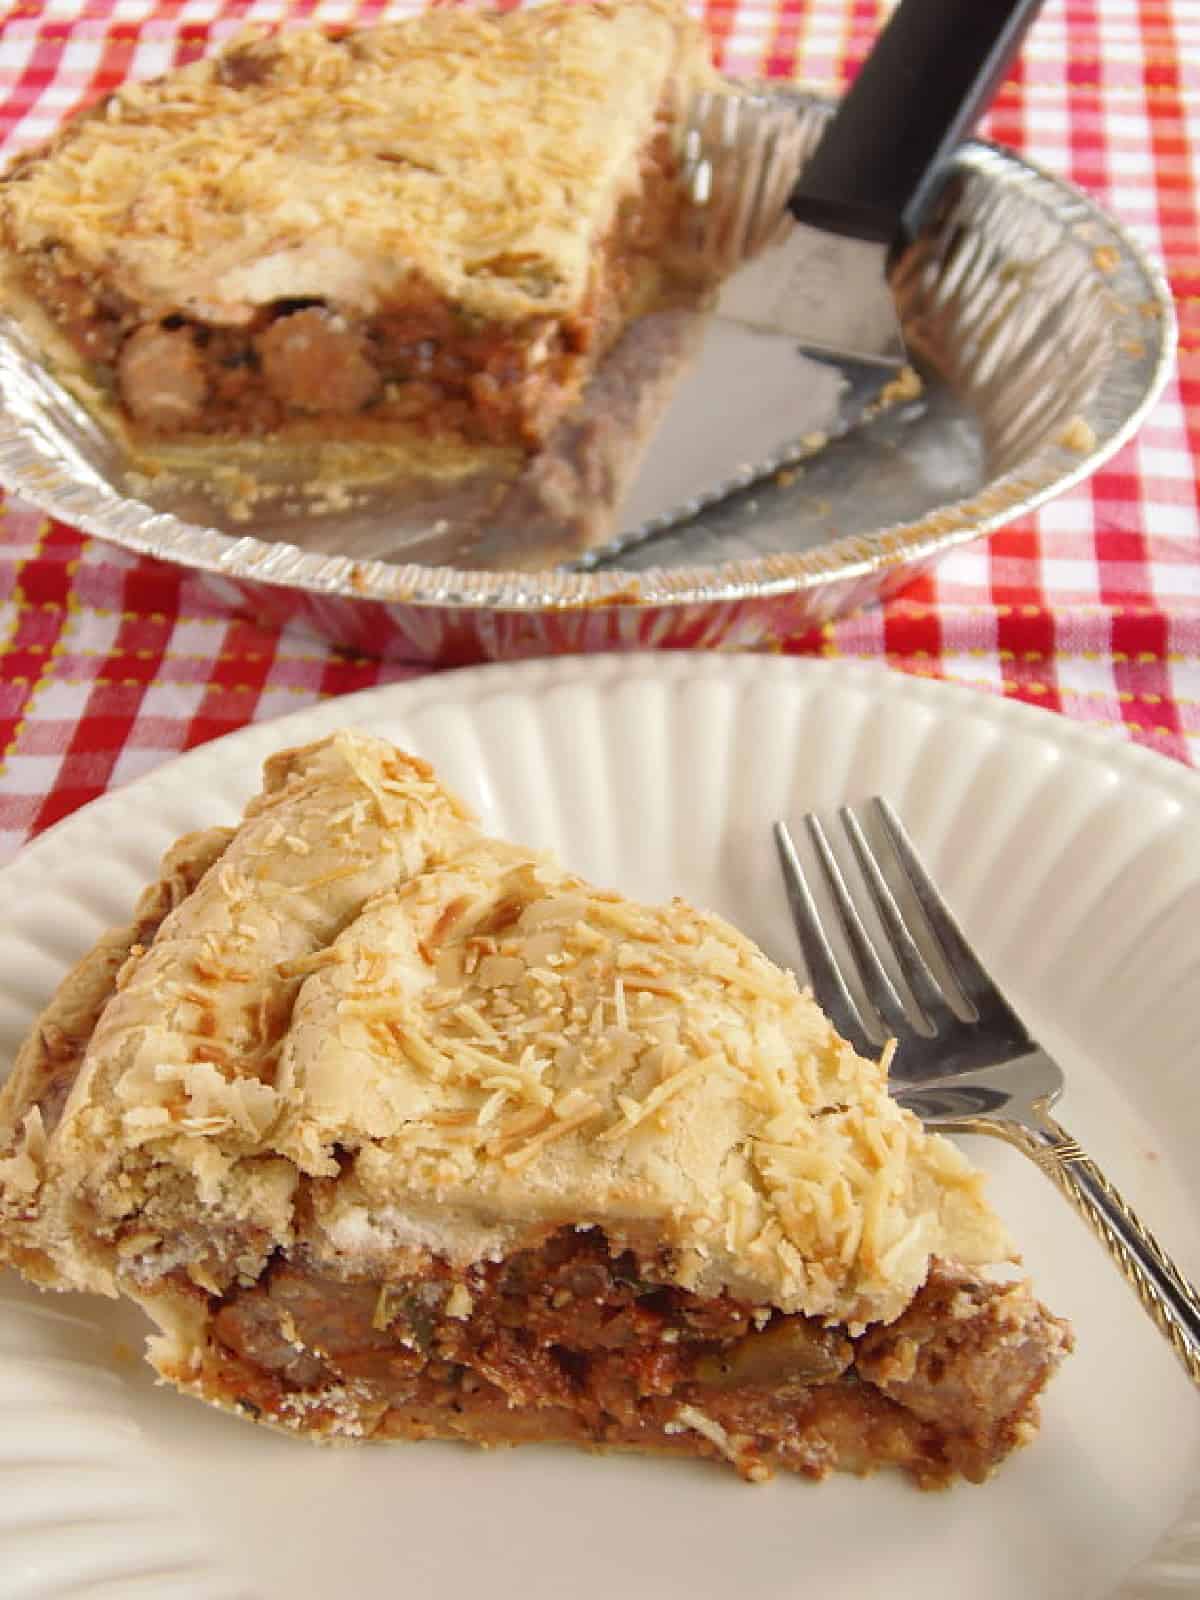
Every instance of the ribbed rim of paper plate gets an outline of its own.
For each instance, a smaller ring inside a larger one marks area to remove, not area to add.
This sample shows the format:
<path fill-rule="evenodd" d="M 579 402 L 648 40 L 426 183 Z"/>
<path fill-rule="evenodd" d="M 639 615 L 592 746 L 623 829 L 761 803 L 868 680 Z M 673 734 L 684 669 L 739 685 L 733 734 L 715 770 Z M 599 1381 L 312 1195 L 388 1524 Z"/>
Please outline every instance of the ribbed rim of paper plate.
<path fill-rule="evenodd" d="M 49 514 L 128 550 L 215 574 L 320 594 L 420 607 L 536 613 L 620 606 L 640 608 L 734 602 L 810 591 L 828 584 L 914 567 L 1023 515 L 1095 472 L 1134 433 L 1158 398 L 1173 367 L 1177 332 L 1174 305 L 1166 278 L 1134 239 L 1080 189 L 997 146 L 975 142 L 959 158 L 967 169 L 991 174 L 1054 216 L 1071 215 L 1075 231 L 1094 253 L 1104 250 L 1106 284 L 1122 307 L 1140 310 L 1140 351 L 1114 338 L 1111 357 L 1087 410 L 1091 435 L 1084 450 L 1049 442 L 1016 469 L 992 480 L 972 497 L 939 508 L 915 522 L 843 537 L 804 553 L 775 554 L 711 566 L 654 568 L 634 573 L 615 568 L 594 573 L 485 571 L 382 562 L 305 551 L 288 543 L 233 536 L 149 508 L 96 481 L 72 477 L 69 466 L 40 452 L 12 419 L 0 416 L 0 480 Z"/>

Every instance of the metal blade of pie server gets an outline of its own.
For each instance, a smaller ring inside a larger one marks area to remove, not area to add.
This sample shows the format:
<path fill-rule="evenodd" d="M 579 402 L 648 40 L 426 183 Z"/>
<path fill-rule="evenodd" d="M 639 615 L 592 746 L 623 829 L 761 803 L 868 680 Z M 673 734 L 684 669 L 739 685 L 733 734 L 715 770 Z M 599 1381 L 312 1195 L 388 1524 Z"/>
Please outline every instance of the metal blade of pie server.
<path fill-rule="evenodd" d="M 814 453 L 823 443 L 856 427 L 904 362 L 904 348 L 884 270 L 884 250 L 795 223 L 780 242 L 740 268 L 724 286 L 698 352 L 680 378 L 623 503 L 617 536 L 576 563 L 588 568 L 617 559 L 622 552 L 700 513 L 750 484 Z"/>

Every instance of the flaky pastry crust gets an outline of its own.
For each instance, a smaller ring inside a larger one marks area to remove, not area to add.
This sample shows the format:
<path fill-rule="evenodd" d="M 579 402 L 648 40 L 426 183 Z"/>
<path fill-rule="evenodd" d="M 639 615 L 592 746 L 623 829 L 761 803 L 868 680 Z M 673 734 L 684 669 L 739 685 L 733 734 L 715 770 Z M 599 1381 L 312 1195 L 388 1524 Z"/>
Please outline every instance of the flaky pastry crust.
<path fill-rule="evenodd" d="M 20 157 L 0 190 L 0 218 L 9 249 L 21 255 L 61 246 L 83 273 L 96 275 L 153 317 L 181 313 L 215 325 L 245 323 L 261 305 L 309 297 L 370 313 L 413 277 L 466 313 L 501 322 L 563 313 L 579 306 L 595 251 L 624 197 L 637 187 L 639 158 L 666 99 L 679 101 L 713 78 L 705 38 L 677 0 L 613 0 L 609 3 L 504 14 L 446 9 L 336 37 L 316 28 L 240 38 L 216 54 L 158 80 L 124 87 L 88 116 L 69 122 L 47 148 Z"/>
<path fill-rule="evenodd" d="M 975 1265 L 1010 1257 L 1008 1237 L 982 1197 L 980 1176 L 948 1141 L 928 1133 L 887 1095 L 886 1066 L 855 1056 L 793 979 L 722 920 L 683 903 L 649 908 L 581 882 L 546 857 L 483 836 L 425 765 L 364 734 L 342 734 L 267 762 L 265 787 L 232 837 L 212 836 L 213 863 L 164 918 L 147 947 L 119 937 L 111 949 L 129 952 L 106 1002 L 109 956 L 84 1010 L 92 1025 L 59 1120 L 49 1127 L 35 1072 L 19 1071 L 0 1098 L 0 1254 L 40 1261 L 39 1277 L 57 1286 L 142 1294 L 174 1276 L 212 1293 L 256 1277 L 272 1254 L 296 1247 L 343 1266 L 432 1254 L 458 1267 L 532 1246 L 558 1227 L 600 1228 L 619 1247 L 667 1249 L 666 1282 L 856 1327 L 893 1318 L 910 1302 L 935 1256 Z"/>

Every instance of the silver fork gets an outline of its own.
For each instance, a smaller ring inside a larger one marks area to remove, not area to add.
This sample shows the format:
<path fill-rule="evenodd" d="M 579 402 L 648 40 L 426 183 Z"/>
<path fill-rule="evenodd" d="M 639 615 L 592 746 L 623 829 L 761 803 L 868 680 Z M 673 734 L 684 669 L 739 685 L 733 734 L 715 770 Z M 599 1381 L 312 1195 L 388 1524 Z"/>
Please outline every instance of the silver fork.
<path fill-rule="evenodd" d="M 849 890 L 824 828 L 814 814 L 804 817 L 808 833 L 851 958 L 847 974 L 839 964 L 786 824 L 775 823 L 775 835 L 794 921 L 814 995 L 839 1032 L 860 1054 L 876 1056 L 889 1039 L 897 1041 L 890 1074 L 894 1096 L 928 1125 L 945 1131 L 996 1135 L 1029 1157 L 1053 1180 L 1095 1232 L 1194 1381 L 1200 1386 L 1200 1295 L 1092 1159 L 1049 1113 L 1065 1087 L 1062 1070 L 1032 1037 L 980 963 L 921 862 L 902 823 L 885 799 L 875 798 L 859 815 L 847 806 L 837 812 L 907 995 L 895 984 Z M 877 852 L 867 838 L 872 822 L 886 845 Z M 856 1000 L 847 979 L 855 974 L 866 1003 Z M 921 915 L 906 917 L 900 903 L 913 901 Z M 936 976 L 927 955 L 950 976 L 951 984 Z"/>

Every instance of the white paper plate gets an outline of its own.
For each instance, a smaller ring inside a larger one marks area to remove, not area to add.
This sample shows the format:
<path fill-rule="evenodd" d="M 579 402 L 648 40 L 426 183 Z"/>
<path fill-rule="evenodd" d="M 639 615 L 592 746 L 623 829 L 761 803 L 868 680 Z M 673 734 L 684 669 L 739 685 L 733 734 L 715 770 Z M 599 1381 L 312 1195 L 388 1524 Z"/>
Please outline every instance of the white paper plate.
<path fill-rule="evenodd" d="M 784 962 L 796 958 L 767 828 L 770 818 L 885 791 L 898 806 L 985 957 L 1069 1075 L 1061 1115 L 1194 1275 L 1200 1270 L 1200 1100 L 1195 1081 L 1200 1000 L 1200 781 L 1190 771 L 1044 712 L 863 666 L 707 655 L 660 655 L 538 662 L 443 676 L 354 696 L 212 743 L 69 818 L 0 873 L 0 1060 L 9 1060 L 24 1028 L 66 967 L 104 927 L 124 917 L 162 848 L 183 830 L 236 817 L 267 751 L 354 722 L 429 756 L 498 832 L 559 850 L 576 869 L 645 897 L 681 892 L 734 918 Z M 742 1600 L 809 1594 L 840 1600 L 880 1595 L 938 1600 L 1180 1595 L 1200 1592 L 1200 1406 L 1182 1372 L 1099 1247 L 1044 1177 L 1004 1147 L 977 1138 L 971 1153 L 994 1173 L 994 1193 L 1046 1301 L 1075 1322 L 1079 1349 L 1049 1390 L 1042 1436 L 985 1488 L 922 1496 L 896 1476 L 748 1488 L 710 1467 L 536 1448 L 487 1454 L 443 1443 L 319 1451 L 232 1420 L 157 1387 L 137 1358 L 143 1324 L 127 1307 L 37 1296 L 7 1275 L 0 1287 L 0 1591 L 6 1600 L 135 1595 L 305 1600 L 368 1593 L 532 1600 L 737 1595 Z"/>

